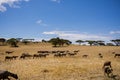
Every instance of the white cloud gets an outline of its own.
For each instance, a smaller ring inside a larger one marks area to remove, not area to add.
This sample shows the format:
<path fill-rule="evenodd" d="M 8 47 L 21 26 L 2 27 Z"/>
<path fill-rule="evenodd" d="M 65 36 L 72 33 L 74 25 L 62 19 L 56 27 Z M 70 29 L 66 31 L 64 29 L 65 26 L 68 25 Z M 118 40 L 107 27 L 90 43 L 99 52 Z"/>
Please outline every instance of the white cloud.
<path fill-rule="evenodd" d="M 77 33 L 77 31 L 52 31 L 48 32 L 44 32 L 41 34 L 52 35 L 56 35 L 61 38 L 68 39 L 72 41 L 75 41 L 80 39 L 85 40 L 105 40 L 105 41 L 110 39 L 110 37 L 100 35 L 96 35 L 84 33 Z"/>
<path fill-rule="evenodd" d="M 42 21 L 44 20 L 39 19 L 41 20 L 37 20 L 36 23 L 42 26 L 49 26 Z"/>
<path fill-rule="evenodd" d="M 62 1 L 60 0 L 50 0 L 53 2 L 60 3 Z"/>
<path fill-rule="evenodd" d="M 7 7 L 5 5 L 6 3 L 9 7 L 14 8 L 21 8 L 17 5 L 15 5 L 22 1 L 28 2 L 30 0 L 0 0 L 0 11 L 3 12 L 7 10 Z"/>
<path fill-rule="evenodd" d="M 110 34 L 120 34 L 120 31 L 111 31 Z"/>

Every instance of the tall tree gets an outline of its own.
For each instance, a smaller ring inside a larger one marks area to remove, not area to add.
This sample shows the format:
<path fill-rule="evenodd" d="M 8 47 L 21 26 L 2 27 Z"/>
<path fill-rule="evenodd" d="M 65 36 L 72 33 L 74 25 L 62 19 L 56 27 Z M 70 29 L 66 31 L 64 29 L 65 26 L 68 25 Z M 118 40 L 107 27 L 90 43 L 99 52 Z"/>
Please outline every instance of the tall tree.
<path fill-rule="evenodd" d="M 0 38 L 0 42 L 1 42 L 3 46 L 6 41 L 6 39 L 2 38 Z"/>
<path fill-rule="evenodd" d="M 116 44 L 116 46 L 120 46 L 120 39 L 116 39 L 114 40 L 110 40 Z"/>
<path fill-rule="evenodd" d="M 78 40 L 75 42 L 80 44 L 79 45 L 81 45 L 81 43 L 85 42 L 82 40 Z"/>
<path fill-rule="evenodd" d="M 94 42 L 100 45 L 105 46 L 105 45 L 104 41 L 100 40 Z"/>
<path fill-rule="evenodd" d="M 8 39 L 7 42 L 7 43 L 11 45 L 11 47 L 18 47 L 17 42 L 18 44 L 18 40 L 14 38 L 10 38 L 12 39 Z"/>
<path fill-rule="evenodd" d="M 90 44 L 91 47 L 95 42 L 94 40 L 87 40 L 85 41 L 89 43 L 87 44 Z"/>
<path fill-rule="evenodd" d="M 53 38 L 49 40 L 50 44 L 51 42 L 54 47 L 60 46 L 64 46 L 64 44 L 69 45 L 73 42 L 70 41 L 65 39 L 60 39 L 58 36 L 57 38 Z"/>

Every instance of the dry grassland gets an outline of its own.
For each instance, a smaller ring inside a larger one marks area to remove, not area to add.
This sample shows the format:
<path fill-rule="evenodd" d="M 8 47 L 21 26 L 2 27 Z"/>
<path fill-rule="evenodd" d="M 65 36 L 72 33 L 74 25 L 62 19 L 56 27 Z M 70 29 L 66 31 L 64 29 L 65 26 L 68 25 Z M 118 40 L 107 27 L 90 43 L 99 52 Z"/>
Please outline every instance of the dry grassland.
<path fill-rule="evenodd" d="M 73 45 L 66 47 L 60 47 L 54 48 L 49 44 L 39 43 L 37 44 L 20 45 L 18 48 L 14 48 L 7 46 L 0 46 L 0 70 L 7 70 L 11 72 L 15 73 L 19 76 L 20 80 L 112 80 L 105 77 L 102 70 L 103 63 L 106 61 L 112 61 L 113 73 L 116 74 L 120 75 L 120 58 L 114 58 L 114 54 L 111 53 L 114 52 L 120 53 L 120 47 L 116 46 L 83 46 Z M 7 55 L 16 55 L 20 56 L 22 53 L 27 52 L 31 54 L 33 54 L 38 53 L 36 52 L 41 50 L 45 50 L 49 51 L 58 50 L 70 50 L 68 51 L 80 50 L 80 52 L 76 55 L 71 57 L 69 56 L 58 58 L 53 56 L 53 54 L 51 54 L 45 58 L 35 59 L 28 59 L 22 60 L 18 58 L 17 59 L 17 60 L 8 61 L 4 61 L 4 57 Z M 14 53 L 10 54 L 6 54 L 5 51 L 9 51 L 7 50 L 14 51 Z M 103 54 L 103 58 L 99 58 L 97 54 L 101 53 Z M 85 54 L 90 55 L 86 58 L 83 58 L 82 55 L 83 55 Z M 14 80 L 12 77 L 11 80 Z"/>

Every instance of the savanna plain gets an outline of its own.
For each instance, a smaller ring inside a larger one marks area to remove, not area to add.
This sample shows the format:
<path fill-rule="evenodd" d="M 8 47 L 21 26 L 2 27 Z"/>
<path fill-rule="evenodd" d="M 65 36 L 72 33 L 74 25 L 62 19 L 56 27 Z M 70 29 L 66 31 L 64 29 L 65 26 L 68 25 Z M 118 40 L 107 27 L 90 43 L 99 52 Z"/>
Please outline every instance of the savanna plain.
<path fill-rule="evenodd" d="M 113 70 L 113 74 L 119 75 L 120 77 L 120 57 L 118 57 L 114 58 L 114 56 L 113 52 L 118 53 L 120 53 L 120 46 L 85 46 L 73 45 L 62 47 L 52 47 L 52 45 L 47 43 L 33 43 L 25 45 L 21 44 L 20 43 L 19 47 L 13 48 L 15 47 L 5 46 L 0 46 L 0 70 L 7 70 L 16 74 L 17 74 L 20 80 L 112 80 L 111 78 L 105 77 L 103 72 L 102 67 L 105 61 L 111 61 L 111 63 Z M 78 50 L 80 51 L 76 54 L 78 55 L 71 56 L 67 55 L 63 57 L 54 57 L 54 54 L 50 53 L 49 54 L 46 58 L 32 58 L 20 59 L 21 54 L 24 53 L 28 53 L 32 55 L 37 53 L 39 51 L 59 51 L 65 51 L 70 50 L 68 51 L 73 52 L 74 50 Z M 17 56 L 19 57 L 15 60 L 9 60 L 5 61 L 5 56 L 14 56 L 12 55 Z M 7 51 L 14 51 L 13 53 L 9 54 L 4 53 Z M 100 52 L 103 56 L 103 58 L 100 58 L 98 55 Z M 87 57 L 83 57 L 83 55 L 88 55 Z M 12 80 L 14 80 L 14 78 L 9 78 Z"/>

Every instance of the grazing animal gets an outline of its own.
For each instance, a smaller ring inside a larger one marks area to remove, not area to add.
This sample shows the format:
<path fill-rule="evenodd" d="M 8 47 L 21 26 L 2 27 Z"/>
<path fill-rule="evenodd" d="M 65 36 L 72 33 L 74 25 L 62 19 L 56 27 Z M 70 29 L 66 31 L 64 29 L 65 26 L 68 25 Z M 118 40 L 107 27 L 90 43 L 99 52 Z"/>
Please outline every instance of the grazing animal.
<path fill-rule="evenodd" d="M 15 51 L 7 51 L 4 53 L 10 54 L 14 52 Z"/>
<path fill-rule="evenodd" d="M 56 53 L 55 52 L 54 57 L 65 57 L 66 55 L 66 53 L 62 53 L 58 52 L 60 53 Z"/>
<path fill-rule="evenodd" d="M 68 55 L 70 56 L 74 56 L 78 54 L 75 52 L 69 52 Z"/>
<path fill-rule="evenodd" d="M 106 76 L 111 77 L 113 76 L 112 70 L 113 72 L 113 69 L 107 66 L 107 67 L 104 68 L 104 75 L 108 75 Z"/>
<path fill-rule="evenodd" d="M 28 53 L 23 53 L 20 57 L 20 59 L 25 59 L 26 57 L 31 58 L 33 56 Z"/>
<path fill-rule="evenodd" d="M 19 56 L 5 56 L 5 61 L 8 60 L 12 60 L 17 58 Z"/>
<path fill-rule="evenodd" d="M 39 54 L 34 54 L 33 56 L 33 60 L 35 58 L 39 58 L 40 57 Z"/>
<path fill-rule="evenodd" d="M 105 69 L 103 68 L 108 67 L 112 68 L 111 63 L 111 61 L 108 61 L 104 62 L 104 64 L 102 68 Z"/>
<path fill-rule="evenodd" d="M 98 54 L 99 58 L 103 58 L 103 55 L 100 53 Z"/>
<path fill-rule="evenodd" d="M 116 58 L 117 56 L 120 57 L 120 54 L 118 53 L 116 53 L 114 57 Z"/>
<path fill-rule="evenodd" d="M 86 58 L 88 57 L 88 55 L 84 55 L 81 57 Z"/>
<path fill-rule="evenodd" d="M 0 70 L 0 80 L 3 80 L 1 79 L 6 80 L 6 79 L 9 80 L 11 79 L 8 77 L 12 77 L 16 79 L 17 80 L 18 80 L 18 78 L 17 74 L 12 73 L 8 71 Z"/>
<path fill-rule="evenodd" d="M 14 59 L 18 58 L 18 56 L 13 56 L 13 60 Z"/>
<path fill-rule="evenodd" d="M 25 55 L 21 55 L 20 58 L 21 59 L 25 59 Z"/>

